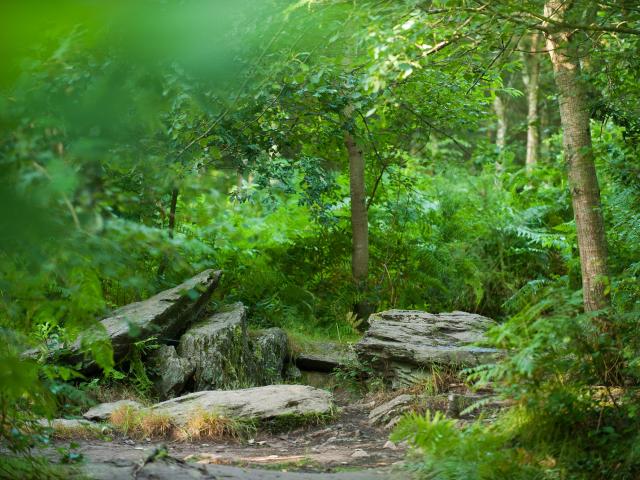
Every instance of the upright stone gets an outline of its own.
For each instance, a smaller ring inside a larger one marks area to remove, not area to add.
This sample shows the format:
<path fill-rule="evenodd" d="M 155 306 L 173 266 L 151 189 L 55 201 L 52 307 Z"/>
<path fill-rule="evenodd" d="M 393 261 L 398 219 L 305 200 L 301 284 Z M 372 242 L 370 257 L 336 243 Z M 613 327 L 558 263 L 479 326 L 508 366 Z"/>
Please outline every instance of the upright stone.
<path fill-rule="evenodd" d="M 284 369 L 285 361 L 288 355 L 288 340 L 286 332 L 279 328 L 271 328 L 257 332 L 252 339 L 251 344 L 254 357 L 254 376 L 257 383 L 264 385 L 281 382 Z"/>
<path fill-rule="evenodd" d="M 161 399 L 171 398 L 180 394 L 187 383 L 191 378 L 196 368 L 189 359 L 178 356 L 175 347 L 171 345 L 163 345 L 152 352 L 147 360 L 150 374 L 153 379 L 155 389 Z"/>
<path fill-rule="evenodd" d="M 205 319 L 196 323 L 184 333 L 180 340 L 177 350 L 179 356 L 190 361 L 195 367 L 193 378 L 193 387 L 195 391 L 215 389 L 229 389 L 242 387 L 250 384 L 248 364 L 250 357 L 246 332 L 246 308 L 240 302 L 226 307 Z"/>

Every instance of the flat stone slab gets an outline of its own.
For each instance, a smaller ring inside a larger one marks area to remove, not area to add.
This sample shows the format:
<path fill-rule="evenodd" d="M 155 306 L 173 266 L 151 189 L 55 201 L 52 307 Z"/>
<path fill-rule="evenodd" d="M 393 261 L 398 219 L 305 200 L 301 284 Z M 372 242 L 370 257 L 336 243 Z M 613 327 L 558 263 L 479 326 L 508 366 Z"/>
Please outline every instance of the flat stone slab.
<path fill-rule="evenodd" d="M 143 405 L 138 402 L 132 400 L 128 400 L 119 400 L 114 402 L 102 403 L 93 407 L 83 414 L 83 418 L 90 421 L 108 421 L 110 418 L 113 412 L 123 407 L 127 406 L 133 409 L 138 409 L 143 408 Z"/>
<path fill-rule="evenodd" d="M 42 419 L 37 422 L 43 426 L 50 427 L 54 429 L 72 429 L 95 428 L 99 430 L 100 426 L 93 422 L 83 419 L 65 419 L 60 418 L 56 419 L 50 419 L 52 420 Z"/>
<path fill-rule="evenodd" d="M 303 370 L 325 372 L 330 373 L 342 366 L 352 363 L 355 359 L 355 355 L 348 345 L 332 342 L 326 342 L 307 342 L 301 351 L 296 354 L 293 359 L 297 367 Z"/>
<path fill-rule="evenodd" d="M 159 403 L 151 407 L 151 411 L 169 416 L 176 424 L 181 425 L 185 424 L 191 416 L 201 411 L 217 413 L 231 418 L 265 420 L 291 415 L 320 415 L 332 413 L 333 403 L 332 395 L 327 391 L 304 385 L 270 385 L 266 386 L 238 390 L 216 391 L 200 391 Z"/>
<path fill-rule="evenodd" d="M 407 480 L 407 471 L 374 470 L 370 469 L 358 471 L 351 471 L 331 473 L 325 472 L 292 472 L 253 468 L 246 468 L 224 465 L 209 465 L 186 462 L 170 457 L 166 457 L 140 466 L 129 461 L 91 462 L 83 465 L 83 472 L 87 478 L 95 480 L 129 480 L 133 478 L 141 480 L 274 480 Z"/>
<path fill-rule="evenodd" d="M 163 344 L 165 339 L 172 340 L 178 337 L 188 325 L 204 308 L 214 290 L 217 286 L 221 275 L 221 271 L 205 270 L 174 288 L 161 292 L 146 300 L 127 305 L 117 310 L 113 314 L 101 321 L 111 339 L 114 350 L 114 358 L 119 358 L 127 353 L 132 341 L 136 341 L 154 336 L 162 337 L 159 342 Z"/>
<path fill-rule="evenodd" d="M 371 315 L 369 319 L 370 328 L 355 348 L 360 360 L 380 369 L 398 385 L 406 385 L 419 378 L 416 371 L 436 365 L 458 368 L 472 366 L 494 360 L 500 353 L 498 349 L 479 347 L 472 344 L 483 341 L 485 332 L 496 323 L 489 318 L 476 314 L 457 311 L 447 313 L 433 314 L 421 311 L 409 310 L 388 310 Z"/>
<path fill-rule="evenodd" d="M 134 342 L 147 339 L 156 336 L 160 343 L 167 343 L 178 338 L 194 319 L 200 315 L 218 284 L 222 271 L 205 270 L 175 287 L 161 292 L 143 301 L 137 302 L 121 307 L 100 321 L 104 333 L 99 333 L 100 338 L 105 334 L 112 343 L 114 360 L 118 361 L 126 355 Z M 61 359 L 74 363 L 83 360 L 81 344 L 84 336 L 98 335 L 95 331 L 89 331 L 64 350 L 58 345 L 50 351 L 50 358 L 60 354 Z M 41 350 L 33 349 L 23 353 L 23 357 L 36 359 L 39 355 Z M 84 364 L 84 370 L 95 369 L 95 364 L 90 361 Z"/>

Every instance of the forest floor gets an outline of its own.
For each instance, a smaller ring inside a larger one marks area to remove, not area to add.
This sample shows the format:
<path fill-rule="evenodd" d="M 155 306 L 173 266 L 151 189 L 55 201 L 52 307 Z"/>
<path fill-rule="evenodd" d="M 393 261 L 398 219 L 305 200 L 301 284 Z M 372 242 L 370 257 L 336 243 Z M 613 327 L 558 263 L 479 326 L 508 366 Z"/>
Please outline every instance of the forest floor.
<path fill-rule="evenodd" d="M 282 433 L 258 432 L 252 439 L 208 441 L 194 443 L 173 441 L 159 442 L 145 441 L 139 442 L 123 437 L 115 437 L 112 441 L 92 440 L 79 440 L 74 452 L 82 455 L 83 461 L 79 466 L 84 473 L 95 479 L 168 478 L 175 480 L 182 478 L 269 479 L 311 479 L 320 478 L 350 480 L 384 478 L 407 478 L 407 472 L 400 469 L 405 453 L 403 446 L 388 443 L 389 431 L 369 425 L 368 415 L 375 402 L 345 391 L 339 391 L 334 394 L 339 413 L 331 422 L 318 425 L 310 425 Z M 61 448 L 68 447 L 69 441 L 58 440 L 49 451 L 53 456 Z M 163 444 L 168 455 L 154 455 Z"/>

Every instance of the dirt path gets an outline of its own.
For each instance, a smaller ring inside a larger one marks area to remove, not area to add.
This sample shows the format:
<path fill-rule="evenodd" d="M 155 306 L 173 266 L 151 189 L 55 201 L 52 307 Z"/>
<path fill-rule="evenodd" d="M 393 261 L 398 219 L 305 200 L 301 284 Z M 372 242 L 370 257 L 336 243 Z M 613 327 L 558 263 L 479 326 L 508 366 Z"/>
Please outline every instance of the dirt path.
<path fill-rule="evenodd" d="M 336 396 L 337 403 L 340 408 L 337 418 L 329 424 L 310 426 L 279 434 L 260 432 L 253 438 L 240 441 L 211 441 L 199 443 L 165 442 L 168 458 L 148 460 L 162 445 L 156 442 L 137 442 L 124 438 L 117 438 L 110 442 L 90 440 L 80 442 L 76 451 L 82 454 L 85 460 L 83 471 L 92 478 L 98 479 L 127 478 L 147 478 L 176 480 L 184 478 L 264 479 L 335 479 L 352 480 L 374 478 L 407 478 L 407 472 L 401 471 L 401 463 L 405 453 L 404 448 L 388 444 L 388 431 L 369 425 L 368 414 L 373 405 L 344 394 Z M 58 442 L 58 446 L 68 445 L 68 442 Z"/>

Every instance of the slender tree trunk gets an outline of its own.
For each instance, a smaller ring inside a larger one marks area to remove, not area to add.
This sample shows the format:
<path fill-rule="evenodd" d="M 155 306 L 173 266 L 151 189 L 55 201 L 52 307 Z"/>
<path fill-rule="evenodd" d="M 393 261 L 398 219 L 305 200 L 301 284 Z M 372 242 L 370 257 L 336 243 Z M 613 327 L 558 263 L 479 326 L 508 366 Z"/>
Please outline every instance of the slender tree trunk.
<path fill-rule="evenodd" d="M 368 216 L 366 204 L 365 173 L 364 157 L 353 136 L 348 130 L 344 132 L 344 142 L 348 152 L 349 162 L 352 238 L 352 276 L 357 287 L 362 290 L 366 289 L 368 273 L 368 258 L 369 254 L 368 235 Z"/>
<path fill-rule="evenodd" d="M 500 96 L 496 93 L 493 104 L 497 119 L 496 140 L 496 145 L 500 151 L 504 149 L 506 145 L 507 125 L 506 109 L 503 101 Z"/>
<path fill-rule="evenodd" d="M 594 311 L 610 305 L 608 289 L 609 278 L 607 254 L 607 246 L 600 200 L 600 194 L 591 141 L 590 120 L 587 91 L 581 80 L 580 62 L 570 32 L 550 25 L 545 26 L 551 30 L 546 36 L 547 45 L 553 66 L 556 85 L 558 89 L 565 159 L 568 166 L 568 175 L 576 226 L 581 265 L 584 303 L 585 311 Z M 546 0 L 544 15 L 562 22 L 570 5 L 566 0 Z"/>
<path fill-rule="evenodd" d="M 538 102 L 540 62 L 537 52 L 539 48 L 540 38 L 539 32 L 535 32 L 531 34 L 529 53 L 523 53 L 523 82 L 526 88 L 528 112 L 527 113 L 527 139 L 526 158 L 525 163 L 527 171 L 531 171 L 538 161 L 540 140 L 539 131 L 539 111 Z"/>
<path fill-rule="evenodd" d="M 174 187 L 171 193 L 168 228 L 168 233 L 170 238 L 173 238 L 174 234 L 176 213 L 177 207 L 177 202 L 179 194 L 179 189 L 176 187 Z M 157 276 L 162 276 L 166 269 L 168 262 L 168 258 L 165 253 L 158 268 Z"/>

